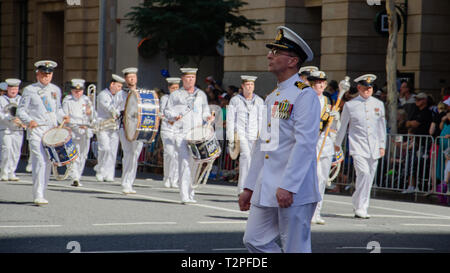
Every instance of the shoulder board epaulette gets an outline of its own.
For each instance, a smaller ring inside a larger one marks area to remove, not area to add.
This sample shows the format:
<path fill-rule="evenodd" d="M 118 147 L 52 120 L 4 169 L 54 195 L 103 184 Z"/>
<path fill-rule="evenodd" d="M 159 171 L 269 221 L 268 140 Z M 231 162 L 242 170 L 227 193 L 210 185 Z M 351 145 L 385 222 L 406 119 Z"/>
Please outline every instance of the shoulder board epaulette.
<path fill-rule="evenodd" d="M 309 85 L 304 83 L 300 81 L 298 81 L 295 83 L 295 87 L 296 86 L 300 89 L 302 90 L 308 87 L 310 87 Z"/>

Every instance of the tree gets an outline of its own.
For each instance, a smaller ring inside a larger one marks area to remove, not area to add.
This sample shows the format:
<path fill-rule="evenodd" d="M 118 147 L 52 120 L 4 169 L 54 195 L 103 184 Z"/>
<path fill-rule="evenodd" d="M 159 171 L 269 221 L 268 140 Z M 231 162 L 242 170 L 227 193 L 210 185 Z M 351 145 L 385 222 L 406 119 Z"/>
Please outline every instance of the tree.
<path fill-rule="evenodd" d="M 397 134 L 397 118 L 398 96 L 396 81 L 397 71 L 397 47 L 398 29 L 397 14 L 394 0 L 386 0 L 386 8 L 388 16 L 389 28 L 389 39 L 387 51 L 386 61 L 387 83 L 387 87 L 388 93 L 387 97 L 388 109 L 388 116 L 390 131 L 391 134 Z"/>
<path fill-rule="evenodd" d="M 230 44 L 236 44 L 240 47 L 248 48 L 242 40 L 249 39 L 255 39 L 255 35 L 263 33 L 260 27 L 261 19 L 249 19 L 239 14 L 239 9 L 248 3 L 239 0 L 146 0 L 137 7 L 133 7 L 131 12 L 125 15 L 132 22 L 127 25 L 128 31 L 136 36 L 144 39 L 142 45 L 146 54 L 153 55 L 159 52 L 165 53 L 166 57 L 172 59 L 181 65 L 186 64 L 191 56 L 198 65 L 204 56 L 216 54 L 216 47 L 219 40 L 224 37 L 226 42 Z"/>

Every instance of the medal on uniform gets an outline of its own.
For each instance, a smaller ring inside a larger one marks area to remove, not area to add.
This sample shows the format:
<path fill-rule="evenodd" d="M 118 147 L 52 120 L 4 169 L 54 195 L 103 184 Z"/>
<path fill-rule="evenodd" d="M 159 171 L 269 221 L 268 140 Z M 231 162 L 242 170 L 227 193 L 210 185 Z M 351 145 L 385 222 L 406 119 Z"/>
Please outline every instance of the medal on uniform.
<path fill-rule="evenodd" d="M 273 118 L 284 119 L 289 119 L 291 115 L 293 108 L 293 104 L 290 104 L 288 100 L 285 100 L 281 102 L 281 103 L 277 101 L 275 102 L 273 107 L 272 110 L 272 116 Z"/>

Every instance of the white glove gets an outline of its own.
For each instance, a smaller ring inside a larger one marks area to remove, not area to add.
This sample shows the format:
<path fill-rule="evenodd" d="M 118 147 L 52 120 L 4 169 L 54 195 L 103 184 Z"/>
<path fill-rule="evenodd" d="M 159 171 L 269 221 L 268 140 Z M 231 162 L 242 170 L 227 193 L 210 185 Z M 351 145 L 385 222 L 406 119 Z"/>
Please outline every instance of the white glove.
<path fill-rule="evenodd" d="M 338 121 L 340 119 L 340 115 L 339 111 L 333 110 L 329 113 L 330 116 L 334 118 L 335 121 Z"/>

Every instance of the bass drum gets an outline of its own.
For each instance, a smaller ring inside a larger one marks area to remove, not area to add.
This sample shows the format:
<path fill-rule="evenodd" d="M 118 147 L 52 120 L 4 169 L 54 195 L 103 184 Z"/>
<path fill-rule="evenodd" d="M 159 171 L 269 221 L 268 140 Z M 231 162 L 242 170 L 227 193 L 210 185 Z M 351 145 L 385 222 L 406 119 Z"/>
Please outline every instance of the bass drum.
<path fill-rule="evenodd" d="M 136 141 L 153 142 L 155 139 L 158 131 L 160 119 L 159 116 L 159 98 L 154 90 L 137 89 L 139 90 L 129 92 L 126 102 L 123 120 L 125 135 L 128 141 Z"/>

